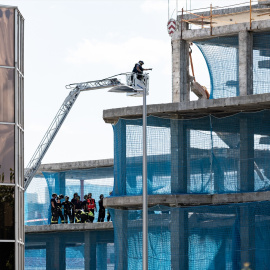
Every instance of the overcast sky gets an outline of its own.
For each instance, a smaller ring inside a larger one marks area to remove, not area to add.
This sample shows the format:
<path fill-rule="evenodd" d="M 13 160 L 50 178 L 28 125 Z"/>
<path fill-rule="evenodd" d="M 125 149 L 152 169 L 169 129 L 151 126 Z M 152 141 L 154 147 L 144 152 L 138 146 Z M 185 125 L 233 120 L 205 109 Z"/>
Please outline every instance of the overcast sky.
<path fill-rule="evenodd" d="M 102 79 L 112 75 L 131 71 L 135 63 L 142 59 L 145 63 L 144 67 L 154 68 L 150 75 L 150 94 L 147 99 L 147 104 L 168 103 L 172 101 L 171 88 L 172 75 L 171 70 L 171 42 L 167 30 L 168 13 L 175 19 L 177 0 L 170 0 L 168 10 L 168 0 L 78 0 L 52 1 L 35 0 L 1 0 L 2 5 L 17 5 L 25 19 L 25 166 L 26 166 L 69 91 L 65 89 L 65 85 L 76 82 L 81 82 Z M 110 124 L 106 124 L 101 117 L 104 109 L 138 105 L 142 105 L 142 99 L 129 97 L 119 94 L 107 93 L 107 89 L 81 93 L 46 155 L 41 163 L 52 163 L 113 158 L 113 130 Z M 194 49 L 195 73 L 197 80 L 209 88 L 209 81 L 205 64 L 201 55 Z M 192 0 L 191 9 L 214 5 L 220 5 L 246 2 L 229 0 L 225 1 Z M 190 1 L 178 0 L 178 9 L 190 7 Z"/>

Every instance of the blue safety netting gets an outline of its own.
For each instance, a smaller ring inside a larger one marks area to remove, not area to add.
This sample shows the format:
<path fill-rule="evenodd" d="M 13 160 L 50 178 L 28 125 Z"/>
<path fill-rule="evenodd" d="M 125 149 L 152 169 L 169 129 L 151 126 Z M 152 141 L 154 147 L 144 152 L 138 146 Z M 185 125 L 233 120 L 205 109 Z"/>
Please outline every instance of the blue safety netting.
<path fill-rule="evenodd" d="M 148 269 L 169 269 L 212 270 L 238 270 L 243 268 L 244 263 L 250 263 L 250 269 L 269 269 L 270 261 L 269 253 L 270 249 L 270 202 L 253 202 L 255 203 L 236 204 L 217 206 L 201 206 L 181 208 L 171 208 L 162 206 L 158 206 L 149 209 L 148 216 Z M 115 256 L 115 269 L 124 269 L 135 270 L 142 269 L 142 210 L 116 210 L 110 209 L 113 218 L 114 230 Z"/>
<path fill-rule="evenodd" d="M 97 231 L 82 231 L 50 233 L 42 233 L 26 234 L 25 241 L 25 270 L 56 270 L 60 269 L 81 270 L 89 269 L 104 270 L 113 270 L 115 265 L 114 238 L 114 234 L 113 230 L 101 231 L 95 230 Z"/>
<path fill-rule="evenodd" d="M 260 112 L 248 113 L 239 113 L 230 117 L 218 118 L 211 115 L 197 119 L 179 120 L 154 117 L 148 117 L 147 136 L 147 146 L 148 194 L 170 194 L 189 193 L 204 194 L 227 193 L 261 191 L 270 190 L 270 170 L 269 166 L 270 154 L 270 110 L 265 110 Z M 142 119 L 130 120 L 120 119 L 114 127 L 114 149 L 115 153 L 114 172 L 114 196 L 131 195 L 142 195 L 142 163 L 143 159 L 142 124 Z"/>
<path fill-rule="evenodd" d="M 85 194 L 92 193 L 92 198 L 95 198 L 97 209 L 94 222 L 97 221 L 99 207 L 98 203 L 100 194 L 103 194 L 106 198 L 113 189 L 113 167 L 104 167 L 102 168 L 98 168 L 86 170 L 72 170 L 55 173 L 43 172 L 43 176 L 38 175 L 33 179 L 25 193 L 25 225 L 43 225 L 50 224 L 51 215 L 50 204 L 50 200 L 53 193 L 66 195 L 70 197 L 70 201 L 73 197 L 73 195 L 76 191 L 80 196 L 82 201 Z"/>
<path fill-rule="evenodd" d="M 253 36 L 253 92 L 254 94 L 258 94 L 269 93 L 270 91 L 270 32 L 265 32 L 263 33 L 254 33 Z"/>
<path fill-rule="evenodd" d="M 238 36 L 229 36 L 225 37 L 217 37 L 205 40 L 201 40 L 194 42 L 198 47 L 204 56 L 209 71 L 211 86 L 210 99 L 222 98 L 239 96 L 239 51 Z M 261 33 L 253 33 L 253 94 L 257 94 L 270 93 L 270 32 L 265 32 Z"/>
<path fill-rule="evenodd" d="M 198 47 L 202 53 L 205 59 L 208 69 L 210 77 L 211 88 L 210 93 L 210 99 L 222 98 L 239 96 L 239 71 L 238 73 L 239 59 L 238 55 L 239 53 L 238 36 L 231 36 L 227 37 L 217 37 L 210 39 L 205 40 L 201 40 L 194 42 Z"/>

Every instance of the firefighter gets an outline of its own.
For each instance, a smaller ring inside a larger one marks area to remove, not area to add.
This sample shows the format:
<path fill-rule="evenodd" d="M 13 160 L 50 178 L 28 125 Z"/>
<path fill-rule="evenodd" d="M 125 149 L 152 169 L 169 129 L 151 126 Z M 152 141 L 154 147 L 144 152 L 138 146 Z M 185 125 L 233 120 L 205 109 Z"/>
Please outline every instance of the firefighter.
<path fill-rule="evenodd" d="M 100 199 L 98 203 L 99 203 L 99 209 L 98 222 L 104 222 L 105 214 L 105 207 L 103 205 L 103 200 L 104 196 L 102 193 L 100 196 Z"/>
<path fill-rule="evenodd" d="M 88 217 L 88 211 L 89 213 L 87 206 L 87 195 L 84 195 L 84 201 L 82 202 L 82 206 L 81 219 L 81 223 L 84 223 L 89 222 Z"/>
<path fill-rule="evenodd" d="M 51 206 L 51 224 L 58 224 L 58 216 L 56 204 L 57 195 L 58 194 L 54 193 L 52 194 L 52 198 L 50 202 Z"/>
<path fill-rule="evenodd" d="M 65 196 L 65 200 L 62 204 L 62 205 L 64 209 L 64 223 L 68 223 L 68 217 L 71 224 L 72 223 L 74 222 L 73 217 L 71 211 L 73 209 L 74 205 L 73 203 L 69 201 L 69 197 L 67 196 Z"/>
<path fill-rule="evenodd" d="M 145 70 L 142 66 L 144 65 L 144 63 L 141 59 L 138 63 L 136 63 L 132 71 L 133 73 L 137 74 L 137 78 L 140 80 L 142 80 L 143 76 L 143 71 L 146 70 L 152 70 L 152 68 L 146 69 Z"/>
<path fill-rule="evenodd" d="M 77 196 L 76 199 L 76 201 L 74 205 L 75 221 L 75 223 L 81 223 L 81 219 L 82 207 L 82 202 L 80 200 L 80 196 Z"/>
<path fill-rule="evenodd" d="M 92 193 L 88 193 L 87 202 L 86 208 L 87 208 L 89 219 L 91 223 L 94 221 L 94 212 L 97 211 L 96 206 L 95 199 L 92 198 Z M 89 213 L 91 212 L 92 214 Z"/>
<path fill-rule="evenodd" d="M 59 216 L 61 220 L 62 225 L 64 222 L 64 217 L 62 211 L 62 206 L 61 199 L 65 198 L 64 197 L 61 193 L 58 198 L 57 196 L 56 208 L 57 210 L 57 224 L 58 222 Z"/>
<path fill-rule="evenodd" d="M 107 210 L 107 222 L 109 222 L 111 218 L 111 216 L 109 210 Z M 112 190 L 109 194 L 109 196 L 112 196 Z"/>
<path fill-rule="evenodd" d="M 77 199 L 78 193 L 74 193 L 72 200 L 71 198 L 71 202 L 74 206 L 77 200 L 76 197 Z M 75 219 L 75 215 L 74 208 L 73 206 L 72 211 L 71 213 L 73 222 L 71 223 L 73 223 Z"/>

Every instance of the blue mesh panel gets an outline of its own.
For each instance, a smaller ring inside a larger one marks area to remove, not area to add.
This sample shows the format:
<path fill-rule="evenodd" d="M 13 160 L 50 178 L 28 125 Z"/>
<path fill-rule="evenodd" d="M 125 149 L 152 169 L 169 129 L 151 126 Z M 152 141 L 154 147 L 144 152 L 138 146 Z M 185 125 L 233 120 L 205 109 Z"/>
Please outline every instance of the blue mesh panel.
<path fill-rule="evenodd" d="M 269 32 L 265 32 L 263 33 L 254 33 L 253 36 L 253 92 L 254 94 L 258 94 L 269 93 L 270 91 L 270 50 L 269 46 L 270 38 L 270 34 Z"/>
<path fill-rule="evenodd" d="M 210 116 L 197 119 L 183 120 L 176 120 L 148 117 L 147 138 L 148 164 L 148 194 L 167 194 L 190 193 L 204 194 L 243 192 L 248 192 L 264 190 L 270 190 L 270 173 L 268 163 L 270 156 L 270 125 L 268 120 L 270 116 L 270 111 L 267 110 L 255 113 L 240 113 L 229 117 L 221 118 Z M 120 119 L 114 127 L 115 145 L 115 169 L 114 196 L 133 195 L 142 195 L 142 120 L 130 120 Z"/>
<path fill-rule="evenodd" d="M 46 270 L 46 250 L 45 248 L 41 249 L 29 249 L 25 248 L 25 265 L 24 269 L 27 270 L 34 270 L 32 269 L 41 270 Z"/>
<path fill-rule="evenodd" d="M 232 36 L 230 37 L 218 37 L 210 39 L 205 40 L 201 40 L 194 42 L 198 47 L 201 51 L 205 59 L 209 71 L 211 86 L 210 99 L 213 99 L 229 97 L 239 96 L 239 87 L 238 64 L 238 36 Z"/>
<path fill-rule="evenodd" d="M 249 261 L 251 269 L 268 269 L 270 262 L 269 251 L 270 253 L 270 221 L 269 216 L 270 206 L 270 202 L 258 202 L 251 203 L 217 206 L 204 206 L 181 208 L 158 207 L 150 208 L 149 211 L 148 227 L 149 231 L 148 242 L 148 253 L 149 269 L 176 269 L 181 265 L 181 269 L 200 270 L 214 270 L 218 269 L 235 270 L 242 269 L 244 263 Z M 115 210 L 109 209 L 112 214 L 115 233 L 115 240 L 116 269 L 142 269 L 142 211 L 136 210 Z"/>
<path fill-rule="evenodd" d="M 113 230 L 108 230 L 106 231 L 94 231 L 68 232 L 48 233 L 44 234 L 40 233 L 36 233 L 26 234 L 25 245 L 25 270 L 31 270 L 36 269 L 41 270 L 50 269 L 67 269 L 78 270 L 91 269 L 110 270 L 114 269 L 114 234 Z"/>
<path fill-rule="evenodd" d="M 50 200 L 53 193 L 61 194 L 69 196 L 71 201 L 73 195 L 76 191 L 81 196 L 81 200 L 83 200 L 83 195 L 90 193 L 92 193 L 92 197 L 96 200 L 97 211 L 95 214 L 95 221 L 97 221 L 99 207 L 98 203 L 100 194 L 103 194 L 106 198 L 113 189 L 113 167 L 106 167 L 102 168 L 98 168 L 89 170 L 71 170 L 66 172 L 50 173 L 43 172 L 44 176 L 36 176 L 30 184 L 25 194 L 25 225 L 43 225 L 50 224 L 51 215 Z"/>

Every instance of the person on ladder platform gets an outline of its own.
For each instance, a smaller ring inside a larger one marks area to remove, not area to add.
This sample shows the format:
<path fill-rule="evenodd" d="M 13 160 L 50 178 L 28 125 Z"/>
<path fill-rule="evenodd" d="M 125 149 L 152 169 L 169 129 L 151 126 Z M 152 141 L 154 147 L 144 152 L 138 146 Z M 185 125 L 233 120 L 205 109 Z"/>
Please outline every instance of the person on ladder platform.
<path fill-rule="evenodd" d="M 143 75 L 142 76 L 143 72 L 143 71 L 148 70 L 152 70 L 152 68 L 146 69 L 145 69 L 141 66 L 144 65 L 144 62 L 140 60 L 138 63 L 136 63 L 132 71 L 133 73 L 137 74 L 137 78 L 140 80 L 142 79 Z"/>
<path fill-rule="evenodd" d="M 54 193 L 52 194 L 52 198 L 50 202 L 51 206 L 51 224 L 58 224 L 58 215 L 57 211 L 56 202 L 57 195 L 58 194 Z"/>

